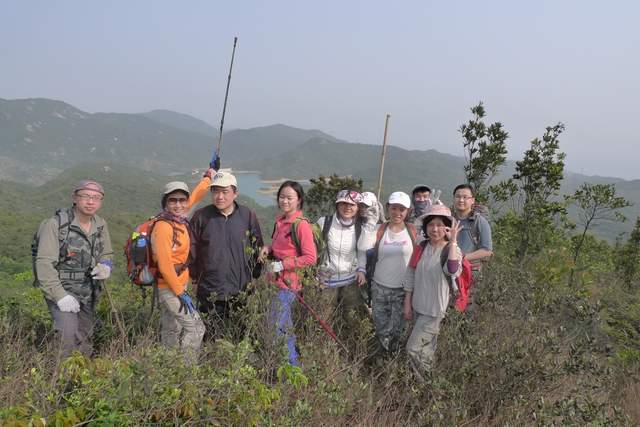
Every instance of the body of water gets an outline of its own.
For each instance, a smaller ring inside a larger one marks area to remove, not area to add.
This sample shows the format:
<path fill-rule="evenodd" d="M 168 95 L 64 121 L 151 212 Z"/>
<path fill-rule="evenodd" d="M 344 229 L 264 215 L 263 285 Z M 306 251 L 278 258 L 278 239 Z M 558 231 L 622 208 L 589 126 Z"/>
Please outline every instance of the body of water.
<path fill-rule="evenodd" d="M 238 184 L 239 193 L 246 196 L 250 197 L 262 206 L 270 206 L 276 204 L 275 195 L 270 195 L 259 192 L 260 188 L 269 188 L 271 185 L 261 183 L 261 175 L 256 173 L 235 173 Z"/>

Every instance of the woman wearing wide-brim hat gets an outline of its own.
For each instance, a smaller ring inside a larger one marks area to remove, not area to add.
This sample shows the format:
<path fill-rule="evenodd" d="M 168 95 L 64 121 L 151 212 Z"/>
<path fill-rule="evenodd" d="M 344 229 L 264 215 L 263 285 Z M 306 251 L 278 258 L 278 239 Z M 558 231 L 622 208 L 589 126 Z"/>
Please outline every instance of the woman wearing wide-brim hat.
<path fill-rule="evenodd" d="M 407 321 L 415 320 L 406 348 L 412 367 L 420 379 L 423 373 L 431 369 L 435 354 L 440 325 L 448 307 L 451 295 L 449 283 L 446 276 L 458 277 L 462 270 L 462 254 L 457 245 L 457 239 L 460 228 L 458 221 L 452 217 L 450 209 L 441 204 L 434 204 L 427 209 L 421 219 L 425 241 L 415 249 L 407 269 L 403 287 L 405 291 L 404 308 L 404 316 Z M 443 265 L 443 251 L 447 251 L 447 260 Z"/>

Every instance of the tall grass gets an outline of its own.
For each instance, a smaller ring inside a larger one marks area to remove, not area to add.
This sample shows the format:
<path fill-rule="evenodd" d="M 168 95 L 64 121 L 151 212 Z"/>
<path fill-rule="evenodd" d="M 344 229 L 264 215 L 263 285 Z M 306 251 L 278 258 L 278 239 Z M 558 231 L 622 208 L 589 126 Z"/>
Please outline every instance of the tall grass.
<path fill-rule="evenodd" d="M 97 309 L 94 359 L 77 355 L 62 361 L 56 355 L 50 320 L 38 291 L 30 288 L 17 277 L 2 285 L 14 290 L 0 300 L 0 424 L 5 425 L 357 425 L 369 426 L 434 425 L 631 425 L 640 423 L 640 408 L 636 400 L 640 350 L 632 339 L 626 341 L 609 331 L 615 321 L 628 323 L 637 307 L 631 303 L 623 309 L 617 304 L 623 297 L 613 280 L 590 288 L 568 288 L 562 269 L 553 272 L 553 263 L 542 258 L 527 271 L 521 271 L 499 257 L 490 264 L 477 291 L 478 308 L 473 317 L 453 312 L 444 320 L 434 369 L 423 384 L 411 377 L 404 352 L 389 355 L 378 353 L 369 317 L 355 314 L 337 334 L 346 342 L 348 353 L 332 341 L 301 306 L 295 306 L 296 332 L 303 367 L 295 369 L 286 363 L 285 346 L 269 322 L 268 309 L 276 290 L 259 280 L 247 295 L 242 308 L 218 326 L 215 338 L 206 340 L 198 365 L 185 366 L 179 353 L 159 347 L 157 310 L 150 318 L 150 297 L 144 302 L 138 290 L 126 285 L 111 284 L 112 308 L 104 296 Z M 304 298 L 317 309 L 321 300 L 311 284 Z M 119 329 L 116 316 L 124 327 Z"/>

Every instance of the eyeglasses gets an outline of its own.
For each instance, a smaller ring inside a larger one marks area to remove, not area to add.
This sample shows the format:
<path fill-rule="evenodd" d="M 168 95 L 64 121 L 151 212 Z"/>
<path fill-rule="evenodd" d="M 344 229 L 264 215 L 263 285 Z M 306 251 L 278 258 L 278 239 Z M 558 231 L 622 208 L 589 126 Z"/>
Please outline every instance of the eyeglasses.
<path fill-rule="evenodd" d="M 455 195 L 454 198 L 456 200 L 465 200 L 465 201 L 473 198 L 473 196 L 463 195 Z"/>
<path fill-rule="evenodd" d="M 167 202 L 171 204 L 176 204 L 180 203 L 181 204 L 185 204 L 188 202 L 188 198 L 177 198 L 171 197 L 167 199 Z"/>
<path fill-rule="evenodd" d="M 90 201 L 88 200 L 95 201 L 101 201 L 103 200 L 103 196 L 101 195 L 96 195 L 80 194 L 76 194 L 76 197 L 84 201 Z"/>

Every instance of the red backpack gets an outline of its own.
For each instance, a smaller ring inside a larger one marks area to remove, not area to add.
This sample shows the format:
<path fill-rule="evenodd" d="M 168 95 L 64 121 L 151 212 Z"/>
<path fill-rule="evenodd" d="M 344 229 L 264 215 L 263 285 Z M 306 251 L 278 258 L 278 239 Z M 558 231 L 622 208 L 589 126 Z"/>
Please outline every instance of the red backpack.
<path fill-rule="evenodd" d="M 130 280 L 133 284 L 140 286 L 149 286 L 155 284 L 160 274 L 158 270 L 157 264 L 153 258 L 153 254 L 151 244 L 151 236 L 155 224 L 159 221 L 165 221 L 170 223 L 173 228 L 173 243 L 177 244 L 177 234 L 174 222 L 164 217 L 162 213 L 150 218 L 137 226 L 131 234 L 125 244 L 124 249 L 124 254 L 126 259 L 127 273 Z M 176 273 L 179 275 L 188 267 L 187 263 L 176 265 Z"/>
<path fill-rule="evenodd" d="M 465 311 L 469 300 L 469 292 L 473 284 L 472 270 L 470 263 L 463 254 L 462 261 L 462 273 L 453 281 L 451 276 L 445 275 L 449 284 L 451 296 L 455 296 L 455 301 L 454 305 L 456 309 L 461 312 Z M 415 269 L 420 259 L 428 241 L 425 240 L 415 247 L 408 266 Z M 441 251 L 441 266 L 444 267 L 448 259 L 449 242 Z"/>

